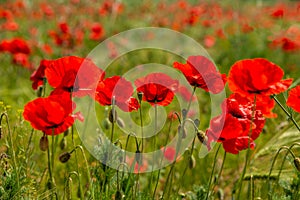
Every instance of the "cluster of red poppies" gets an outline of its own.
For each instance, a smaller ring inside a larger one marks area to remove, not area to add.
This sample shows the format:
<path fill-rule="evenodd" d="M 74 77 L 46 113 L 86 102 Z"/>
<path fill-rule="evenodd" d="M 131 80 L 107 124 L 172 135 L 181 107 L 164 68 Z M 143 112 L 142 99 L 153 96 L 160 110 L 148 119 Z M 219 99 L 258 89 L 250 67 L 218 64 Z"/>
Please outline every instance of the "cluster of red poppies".
<path fill-rule="evenodd" d="M 207 58 L 203 56 L 190 56 L 186 64 L 174 62 L 174 67 L 183 73 L 190 85 L 215 94 L 222 92 L 227 79 L 229 89 L 233 92 L 222 104 L 222 114 L 212 119 L 209 128 L 206 132 L 208 139 L 208 150 L 212 141 L 221 142 L 226 151 L 235 154 L 244 149 L 254 146 L 254 140 L 260 135 L 265 123 L 265 117 L 277 117 L 272 111 L 275 105 L 274 100 L 270 96 L 286 91 L 292 83 L 292 79 L 282 80 L 284 73 L 279 66 L 263 58 L 247 59 L 236 62 L 230 69 L 228 77 L 224 74 L 220 74 L 213 63 Z M 39 67 L 31 76 L 33 90 L 44 86 L 46 80 L 54 89 L 48 98 L 39 97 L 25 105 L 24 118 L 29 121 L 34 128 L 42 131 L 48 135 L 61 133 L 73 124 L 75 118 L 83 120 L 79 113 L 73 114 L 74 104 L 71 100 L 71 96 L 76 97 L 89 96 L 105 107 L 114 104 L 126 112 L 138 110 L 140 106 L 138 100 L 133 97 L 134 89 L 131 82 L 120 76 L 105 77 L 105 72 L 99 68 L 90 60 L 73 56 L 52 60 L 42 60 Z M 136 79 L 134 83 L 137 93 L 142 94 L 142 100 L 147 101 L 152 105 L 167 106 L 172 102 L 174 95 L 180 88 L 178 81 L 163 73 L 151 73 L 146 76 Z M 300 85 L 290 91 L 287 105 L 299 112 L 300 108 Z"/>
<path fill-rule="evenodd" d="M 11 54 L 13 63 L 18 64 L 30 69 L 31 67 L 28 57 L 31 52 L 30 48 L 27 42 L 21 38 L 15 38 L 11 40 L 2 40 L 0 43 L 0 52 L 7 52 Z"/>

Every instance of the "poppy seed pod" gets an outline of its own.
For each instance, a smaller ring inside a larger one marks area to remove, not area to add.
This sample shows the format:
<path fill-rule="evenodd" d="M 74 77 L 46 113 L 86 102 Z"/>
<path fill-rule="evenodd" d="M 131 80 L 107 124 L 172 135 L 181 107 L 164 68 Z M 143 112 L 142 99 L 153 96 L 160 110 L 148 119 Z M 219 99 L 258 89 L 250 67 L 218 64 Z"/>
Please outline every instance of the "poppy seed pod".
<path fill-rule="evenodd" d="M 203 131 L 199 130 L 197 132 L 197 137 L 201 143 L 203 143 L 205 146 L 207 143 L 207 137 Z"/>
<path fill-rule="evenodd" d="M 294 160 L 294 164 L 298 171 L 300 171 L 300 158 L 298 157 L 297 156 Z"/>
<path fill-rule="evenodd" d="M 113 123 L 115 123 L 117 119 L 117 113 L 115 109 L 111 109 L 109 112 L 109 117 L 108 117 L 110 122 Z"/>
<path fill-rule="evenodd" d="M 46 151 L 48 149 L 49 145 L 48 139 L 46 135 L 43 135 L 40 140 L 39 144 L 40 148 L 42 151 Z"/>
<path fill-rule="evenodd" d="M 65 163 L 70 159 L 71 155 L 69 152 L 66 152 L 62 153 L 59 157 L 60 162 Z"/>

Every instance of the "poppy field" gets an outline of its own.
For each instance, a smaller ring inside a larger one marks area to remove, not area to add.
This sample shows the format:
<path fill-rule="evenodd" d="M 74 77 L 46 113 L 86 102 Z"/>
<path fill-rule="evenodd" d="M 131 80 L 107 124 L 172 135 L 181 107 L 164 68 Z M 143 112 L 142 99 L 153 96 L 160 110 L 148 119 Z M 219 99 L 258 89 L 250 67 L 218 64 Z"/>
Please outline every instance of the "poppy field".
<path fill-rule="evenodd" d="M 240 1 L 177 0 L 149 1 L 103 0 L 99 1 L 71 0 L 67 1 L 55 0 L 51 1 L 1 0 L 0 6 L 0 199 L 184 199 L 188 200 L 205 199 L 275 199 L 298 200 L 300 196 L 300 2 L 291 0 L 271 1 L 254 0 Z"/>

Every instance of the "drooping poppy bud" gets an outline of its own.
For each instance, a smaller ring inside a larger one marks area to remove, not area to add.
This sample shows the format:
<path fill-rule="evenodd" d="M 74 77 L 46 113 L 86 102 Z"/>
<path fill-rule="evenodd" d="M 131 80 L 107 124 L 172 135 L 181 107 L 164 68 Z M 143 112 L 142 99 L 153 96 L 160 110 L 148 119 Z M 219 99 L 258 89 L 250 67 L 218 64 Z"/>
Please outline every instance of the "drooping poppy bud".
<path fill-rule="evenodd" d="M 71 155 L 71 153 L 67 152 L 63 152 L 65 153 L 62 153 L 59 157 L 60 162 L 65 163 L 70 159 Z"/>

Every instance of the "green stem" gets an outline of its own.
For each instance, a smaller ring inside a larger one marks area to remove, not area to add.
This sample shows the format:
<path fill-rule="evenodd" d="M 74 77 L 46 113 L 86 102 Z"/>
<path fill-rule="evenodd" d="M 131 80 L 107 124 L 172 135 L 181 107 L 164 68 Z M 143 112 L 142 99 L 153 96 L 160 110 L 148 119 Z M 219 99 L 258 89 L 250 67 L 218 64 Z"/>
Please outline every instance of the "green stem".
<path fill-rule="evenodd" d="M 220 144 L 216 152 L 214 159 L 212 170 L 209 180 L 207 191 L 206 198 L 204 199 L 208 200 L 209 196 L 210 188 L 212 181 L 215 167 L 217 159 L 217 156 L 221 146 L 221 144 Z"/>
<path fill-rule="evenodd" d="M 212 190 L 214 193 L 214 189 L 217 184 L 218 186 L 218 183 L 220 179 L 223 169 L 226 158 L 227 153 L 226 152 L 225 150 L 224 154 L 221 167 L 216 181 L 215 180 L 215 184 L 213 186 Z"/>
<path fill-rule="evenodd" d="M 275 101 L 285 113 L 288 117 L 293 123 L 295 125 L 299 132 L 300 132 L 300 127 L 294 118 L 292 114 L 288 112 L 286 108 L 282 105 L 275 95 L 272 96 L 272 97 Z"/>
<path fill-rule="evenodd" d="M 141 130 L 142 139 L 141 140 L 141 153 L 143 153 L 144 147 L 144 136 L 143 127 L 143 123 L 142 108 L 142 102 L 141 99 L 139 103 L 140 103 L 139 115 L 140 115 Z"/>
<path fill-rule="evenodd" d="M 153 143 L 152 145 L 153 147 L 153 151 L 154 152 L 156 148 L 156 139 L 157 123 L 157 106 L 156 101 L 154 105 L 155 112 L 154 127 L 154 133 L 155 133 L 153 138 L 153 142 L 152 140 Z M 154 173 L 154 168 L 155 154 L 153 153 L 152 159 L 152 168 L 150 178 L 149 186 L 152 190 L 152 184 Z"/>
<path fill-rule="evenodd" d="M 285 146 L 282 146 L 277 152 L 272 162 L 271 167 L 269 172 L 267 182 L 268 180 L 268 196 L 270 200 L 271 198 L 271 192 L 270 179 L 273 168 L 276 160 L 279 154 L 282 150 L 287 150 L 293 157 L 294 159 L 295 157 L 295 155 L 294 154 L 289 147 Z M 286 153 L 284 159 L 285 162 L 285 159 L 288 154 L 289 153 Z M 278 178 L 279 180 L 279 175 Z M 283 167 L 283 164 L 282 165 Z M 280 173 L 279 174 L 280 176 Z"/>
<path fill-rule="evenodd" d="M 248 142 L 248 146 L 246 155 L 245 164 L 243 169 L 242 174 L 240 178 L 238 183 L 239 185 L 239 189 L 237 199 L 241 198 L 240 197 L 241 192 L 242 188 L 242 184 L 246 171 L 247 167 L 249 163 L 250 151 L 250 146 L 252 133 L 253 129 L 252 125 L 254 122 L 256 107 L 256 95 L 254 95 L 253 105 L 252 112 L 250 128 L 248 138 L 249 136 Z"/>
<path fill-rule="evenodd" d="M 192 93 L 186 110 L 186 113 L 183 114 L 183 118 L 181 124 L 180 122 L 181 127 L 178 134 L 178 140 L 176 146 L 176 150 L 174 160 L 171 166 L 171 168 L 169 172 L 167 177 L 165 186 L 163 191 L 162 198 L 163 199 L 167 188 L 169 183 L 170 177 L 173 172 L 175 166 L 178 153 L 181 147 L 181 142 L 184 129 L 185 121 L 187 120 L 185 120 L 188 114 L 191 104 L 193 97 L 197 88 L 196 86 L 195 86 Z"/>
<path fill-rule="evenodd" d="M 79 165 L 78 160 L 77 151 L 75 151 L 75 157 L 76 165 L 76 169 L 78 176 L 78 182 L 79 186 L 80 198 L 83 199 L 84 199 L 83 191 L 82 189 L 81 176 L 79 168 Z M 76 148 L 74 137 L 74 125 L 72 125 L 71 130 L 72 140 L 73 148 Z"/>
<path fill-rule="evenodd" d="M 160 176 L 161 170 L 161 166 L 163 161 L 164 155 L 166 148 L 166 146 L 168 142 L 171 130 L 172 123 L 172 119 L 170 122 L 170 124 L 168 130 L 168 134 L 166 139 L 165 146 L 163 151 L 163 155 L 161 160 L 160 163 L 159 169 L 158 171 L 158 175 L 156 181 L 155 188 L 153 194 L 153 198 L 152 196 L 153 200 L 155 198 L 155 194 L 157 189 Z M 177 116 L 179 115 L 177 114 L 176 114 Z M 178 119 L 180 120 L 179 117 Z"/>
<path fill-rule="evenodd" d="M 20 181 L 18 167 L 15 154 L 13 141 L 12 136 L 11 130 L 9 122 L 8 114 L 6 113 L 2 113 L 0 117 L 0 128 L 1 126 L 3 117 L 5 117 L 8 130 L 8 132 L 11 150 L 12 154 L 13 162 L 13 166 L 16 172 L 17 180 L 17 186 L 19 189 L 20 185 L 19 179 Z"/>

